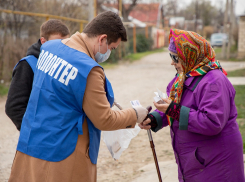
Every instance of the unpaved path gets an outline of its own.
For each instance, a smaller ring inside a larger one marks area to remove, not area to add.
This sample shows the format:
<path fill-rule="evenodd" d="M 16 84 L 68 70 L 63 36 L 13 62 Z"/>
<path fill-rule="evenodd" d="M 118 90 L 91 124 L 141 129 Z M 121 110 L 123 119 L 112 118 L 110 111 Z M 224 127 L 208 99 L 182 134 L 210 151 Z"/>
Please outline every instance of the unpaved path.
<path fill-rule="evenodd" d="M 153 105 L 152 103 L 154 95 L 154 91 L 158 88 L 164 92 L 168 83 L 175 76 L 175 69 L 170 64 L 171 59 L 166 51 L 162 53 L 156 53 L 145 57 L 140 60 L 133 63 L 128 63 L 122 64 L 113 69 L 108 69 L 104 71 L 111 82 L 114 90 L 116 100 L 125 108 L 130 107 L 129 101 L 132 100 L 138 99 L 143 106 Z M 129 147 L 122 155 L 118 161 L 113 160 L 103 141 L 101 141 L 101 144 L 98 161 L 98 182 L 112 182 L 117 181 L 124 182 L 128 182 L 132 181 L 141 175 L 145 170 L 138 170 L 148 164 L 154 167 L 152 153 L 148 140 L 147 131 L 142 130 L 137 137 L 133 139 Z M 5 114 L 4 109 L 6 98 L 0 98 L 0 178 L 0 182 L 4 182 L 8 179 L 18 140 L 19 133 L 15 127 Z M 153 137 L 158 158 L 158 160 L 162 162 L 172 160 L 174 160 L 174 158 L 169 135 L 169 128 L 167 127 L 157 133 L 153 133 Z M 222 62 L 222 66 L 227 70 L 233 70 L 245 67 L 245 63 L 238 63 Z"/>

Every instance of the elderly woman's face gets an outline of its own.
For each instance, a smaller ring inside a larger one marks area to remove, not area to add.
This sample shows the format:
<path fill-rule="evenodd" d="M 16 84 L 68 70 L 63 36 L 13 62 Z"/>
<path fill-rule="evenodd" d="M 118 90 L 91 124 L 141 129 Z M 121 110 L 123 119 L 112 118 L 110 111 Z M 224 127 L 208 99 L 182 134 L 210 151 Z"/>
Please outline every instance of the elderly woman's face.
<path fill-rule="evenodd" d="M 170 51 L 170 56 L 172 60 L 171 65 L 173 65 L 177 71 L 177 73 L 179 73 L 183 72 L 183 68 L 179 60 L 178 54 L 174 53 Z"/>

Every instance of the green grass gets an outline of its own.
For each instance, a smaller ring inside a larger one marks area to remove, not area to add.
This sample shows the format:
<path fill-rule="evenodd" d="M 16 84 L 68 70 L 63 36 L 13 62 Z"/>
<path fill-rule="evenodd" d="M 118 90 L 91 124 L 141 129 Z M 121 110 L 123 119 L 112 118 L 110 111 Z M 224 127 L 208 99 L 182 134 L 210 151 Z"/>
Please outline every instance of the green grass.
<path fill-rule="evenodd" d="M 161 52 L 165 51 L 164 50 L 163 48 L 158 48 L 160 49 L 156 49 L 149 51 L 138 53 L 130 54 L 128 55 L 123 59 L 128 60 L 131 62 L 141 59 L 141 58 L 150 54 Z"/>
<path fill-rule="evenodd" d="M 235 45 L 231 46 L 230 51 L 230 53 L 236 53 L 237 51 L 237 47 L 238 46 Z M 214 47 L 214 50 L 216 54 L 218 54 L 222 52 L 222 47 Z"/>
<path fill-rule="evenodd" d="M 228 73 L 228 77 L 243 77 L 244 76 L 245 78 L 245 68 L 243 69 L 236 70 L 234 71 L 230 71 L 226 73 Z"/>
<path fill-rule="evenodd" d="M 0 96 L 3 96 L 7 94 L 9 89 L 8 87 L 1 84 L 0 85 Z"/>
<path fill-rule="evenodd" d="M 240 132 L 242 136 L 243 144 L 243 153 L 245 153 L 245 119 L 244 118 L 242 119 L 237 119 L 237 120 L 239 127 Z"/>
<path fill-rule="evenodd" d="M 245 93 L 244 95 L 245 89 L 245 85 L 234 85 L 234 87 L 236 91 L 235 102 L 237 109 L 238 113 L 238 117 L 236 118 L 244 118 L 245 120 Z"/>
<path fill-rule="evenodd" d="M 222 52 L 222 48 L 220 47 L 215 47 L 214 50 L 216 54 L 220 54 Z"/>
<path fill-rule="evenodd" d="M 105 69 L 109 69 L 113 68 L 118 64 L 116 63 L 111 63 L 103 62 L 105 63 L 100 63 L 101 66 Z"/>
<path fill-rule="evenodd" d="M 227 61 L 232 61 L 236 62 L 245 61 L 245 59 L 239 59 L 235 58 L 231 58 Z"/>
<path fill-rule="evenodd" d="M 230 59 L 226 60 L 229 61 L 235 61 L 233 62 L 245 61 L 245 59 L 238 59 L 236 58 L 237 52 L 237 47 L 238 46 L 234 45 L 230 48 Z M 214 50 L 216 55 L 216 59 L 221 60 L 225 60 L 227 59 L 223 59 L 222 56 L 222 47 L 214 47 Z"/>
<path fill-rule="evenodd" d="M 234 86 L 234 87 L 236 91 L 235 101 L 238 113 L 237 121 L 239 125 L 239 129 L 241 133 L 243 141 L 243 150 L 244 152 L 242 153 L 245 153 L 245 93 L 244 95 L 245 89 L 245 85 L 236 85 L 238 86 Z"/>

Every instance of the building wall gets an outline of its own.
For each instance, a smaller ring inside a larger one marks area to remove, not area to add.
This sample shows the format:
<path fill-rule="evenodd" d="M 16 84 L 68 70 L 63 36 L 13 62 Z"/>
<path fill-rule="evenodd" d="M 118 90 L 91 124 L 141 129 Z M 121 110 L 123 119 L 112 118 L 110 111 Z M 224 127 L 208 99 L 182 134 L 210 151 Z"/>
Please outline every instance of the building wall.
<path fill-rule="evenodd" d="M 245 58 L 245 15 L 240 17 L 239 26 L 238 41 L 238 57 L 239 59 L 244 58 Z"/>

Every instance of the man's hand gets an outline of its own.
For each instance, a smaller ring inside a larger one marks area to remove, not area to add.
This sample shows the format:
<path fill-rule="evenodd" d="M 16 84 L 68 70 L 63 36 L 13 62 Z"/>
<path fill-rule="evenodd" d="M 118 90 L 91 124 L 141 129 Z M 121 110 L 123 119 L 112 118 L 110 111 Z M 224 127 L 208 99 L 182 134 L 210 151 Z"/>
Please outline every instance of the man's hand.
<path fill-rule="evenodd" d="M 146 130 L 151 129 L 151 126 L 148 124 L 152 122 L 151 121 L 148 117 L 146 120 L 138 124 L 138 125 L 141 129 L 145 129 Z"/>
<path fill-rule="evenodd" d="M 162 104 L 159 104 L 155 102 L 153 102 L 156 108 L 160 111 L 164 113 L 166 112 L 169 106 L 172 101 L 172 100 L 164 98 L 161 99 L 166 103 Z"/>
<path fill-rule="evenodd" d="M 146 117 L 148 113 L 148 110 L 145 108 L 141 106 L 137 106 L 133 108 L 135 109 L 137 116 L 137 123 L 141 123 L 143 120 L 144 122 L 144 120 Z"/>

